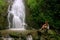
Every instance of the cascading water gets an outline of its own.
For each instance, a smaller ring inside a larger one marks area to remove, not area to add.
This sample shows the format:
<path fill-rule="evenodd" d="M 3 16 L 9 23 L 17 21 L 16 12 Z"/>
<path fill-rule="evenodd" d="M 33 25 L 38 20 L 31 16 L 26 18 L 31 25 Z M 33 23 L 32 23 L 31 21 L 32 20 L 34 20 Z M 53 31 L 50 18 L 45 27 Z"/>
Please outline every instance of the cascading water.
<path fill-rule="evenodd" d="M 14 0 L 14 1 L 11 7 L 9 5 L 8 12 L 9 12 L 8 15 L 9 29 L 12 30 L 25 30 L 25 8 L 23 0 Z"/>

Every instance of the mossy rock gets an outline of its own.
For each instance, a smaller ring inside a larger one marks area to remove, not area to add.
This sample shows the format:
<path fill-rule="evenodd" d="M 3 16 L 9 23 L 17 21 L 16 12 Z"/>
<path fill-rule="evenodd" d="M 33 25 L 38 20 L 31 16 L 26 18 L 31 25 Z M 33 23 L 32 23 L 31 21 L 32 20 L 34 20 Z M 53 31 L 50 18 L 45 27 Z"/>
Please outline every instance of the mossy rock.
<path fill-rule="evenodd" d="M 43 35 L 43 32 L 40 36 L 39 34 L 41 33 L 37 34 L 39 33 L 37 31 L 41 32 L 38 30 L 32 30 L 20 31 L 21 30 L 17 31 L 7 30 L 1 30 L 0 32 L 2 36 L 10 36 L 14 38 L 18 38 L 21 37 L 25 39 L 29 33 L 31 36 L 32 34 L 33 40 L 47 40 L 45 39 L 50 40 L 59 40 L 60 38 L 60 36 L 56 35 L 56 32 L 52 30 L 48 30 L 48 31 L 47 35 L 45 32 Z"/>
<path fill-rule="evenodd" d="M 57 33 L 53 30 L 48 30 L 48 34 L 56 35 L 55 34 Z"/>

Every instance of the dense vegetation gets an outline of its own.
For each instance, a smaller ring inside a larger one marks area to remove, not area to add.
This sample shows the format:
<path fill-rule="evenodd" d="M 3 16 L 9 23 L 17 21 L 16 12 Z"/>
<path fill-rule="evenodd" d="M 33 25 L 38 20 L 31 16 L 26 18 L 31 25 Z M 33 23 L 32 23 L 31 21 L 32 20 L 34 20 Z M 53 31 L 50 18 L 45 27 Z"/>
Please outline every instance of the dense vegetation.
<path fill-rule="evenodd" d="M 50 28 L 58 30 L 60 29 L 60 17 L 59 19 L 60 15 L 60 4 L 59 0 L 26 0 L 26 7 L 28 8 L 29 12 L 28 11 L 28 16 L 26 17 L 28 26 L 33 28 L 38 29 L 43 25 L 45 21 L 48 21 L 50 26 Z M 8 24 L 7 19 L 7 13 L 8 3 L 4 0 L 0 0 L 0 29 L 5 29 L 6 28 Z M 32 24 L 33 24 L 33 25 L 32 26 Z"/>
<path fill-rule="evenodd" d="M 26 2 L 26 7 L 28 10 L 26 11 L 27 14 L 26 14 L 27 16 L 26 16 L 26 21 L 29 28 L 29 29 L 31 28 L 31 29 L 34 29 L 35 28 L 35 29 L 40 29 L 41 27 L 44 24 L 45 21 L 48 21 L 49 22 L 50 29 L 53 29 L 53 30 L 48 30 L 48 34 L 45 33 L 42 33 L 42 34 L 38 34 L 38 32 L 34 33 L 33 32 L 31 34 L 33 34 L 34 36 L 33 36 L 34 40 L 38 40 L 38 37 L 40 39 L 40 37 L 42 38 L 41 40 L 44 40 L 44 37 L 49 37 L 47 38 L 48 40 L 60 40 L 60 34 L 56 34 L 60 32 L 55 32 L 55 30 L 58 30 L 59 31 L 60 28 L 60 1 L 59 0 L 27 0 L 25 1 Z M 0 30 L 2 30 L 2 29 L 7 29 L 8 28 L 7 14 L 8 12 L 7 11 L 8 11 L 7 9 L 8 9 L 9 3 L 6 0 L 0 0 Z M 17 36 L 17 34 L 16 33 L 11 33 L 14 36 L 16 35 Z M 0 37 L 2 34 L 0 33 Z M 37 35 L 34 35 L 35 34 L 37 33 Z M 42 32 L 44 31 L 42 30 Z M 23 37 L 25 37 L 24 35 Z M 0 38 L 0 40 L 2 39 Z M 25 34 L 23 33 L 23 34 Z M 40 36 L 40 35 L 42 35 Z M 0 31 L 1 32 L 1 31 Z M 4 32 L 5 32 L 5 31 Z M 28 31 L 29 32 L 29 31 Z M 6 32 L 7 33 L 7 32 Z M 36 38 L 35 37 L 36 37 Z"/>
<path fill-rule="evenodd" d="M 6 0 L 0 0 L 0 30 L 3 29 L 7 28 L 7 23 L 8 25 L 7 20 L 7 14 L 8 2 L 7 4 Z"/>
<path fill-rule="evenodd" d="M 30 11 L 29 16 L 27 17 L 27 22 L 29 26 L 33 28 L 39 29 L 45 21 L 48 21 L 51 29 L 57 29 L 57 30 L 60 29 L 60 3 L 59 0 L 27 0 L 27 6 L 28 6 L 29 11 Z M 28 18 L 29 17 L 29 18 Z"/>

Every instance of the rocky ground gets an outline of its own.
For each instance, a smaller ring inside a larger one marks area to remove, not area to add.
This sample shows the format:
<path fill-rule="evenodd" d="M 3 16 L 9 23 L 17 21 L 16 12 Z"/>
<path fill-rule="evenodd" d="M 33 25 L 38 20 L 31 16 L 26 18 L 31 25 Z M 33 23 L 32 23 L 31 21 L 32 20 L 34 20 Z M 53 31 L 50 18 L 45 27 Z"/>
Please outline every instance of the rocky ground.
<path fill-rule="evenodd" d="M 17 38 L 21 37 L 26 38 L 28 34 L 29 35 L 32 35 L 33 39 L 34 40 L 60 40 L 60 35 L 56 34 L 56 32 L 52 30 L 48 30 L 47 32 L 44 30 L 39 31 L 41 30 L 26 30 L 22 31 L 18 30 L 18 31 L 6 30 L 1 30 L 0 33 L 1 38 L 3 36 L 4 37 L 8 36 L 9 38 L 9 36 L 13 38 Z"/>

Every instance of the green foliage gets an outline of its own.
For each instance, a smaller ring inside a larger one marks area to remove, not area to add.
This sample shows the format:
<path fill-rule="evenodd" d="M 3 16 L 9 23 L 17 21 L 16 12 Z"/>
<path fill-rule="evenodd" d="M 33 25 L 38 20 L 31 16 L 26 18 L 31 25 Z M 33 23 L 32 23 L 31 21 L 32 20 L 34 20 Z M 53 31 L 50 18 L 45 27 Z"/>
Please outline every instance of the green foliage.
<path fill-rule="evenodd" d="M 48 21 L 51 27 L 55 28 L 56 29 L 60 29 L 59 25 L 60 27 L 60 18 L 59 20 L 60 14 L 60 9 L 59 11 L 60 7 L 59 6 L 60 4 L 58 0 L 27 0 L 27 5 L 30 11 L 29 19 L 27 16 L 28 24 L 29 26 L 33 28 L 37 28 L 36 29 L 40 28 L 42 24 L 46 21 Z M 33 24 L 33 25 L 32 26 L 32 24 Z"/>
<path fill-rule="evenodd" d="M 4 0 L 0 0 L 0 29 L 5 29 L 7 26 L 7 13 L 8 3 Z"/>

